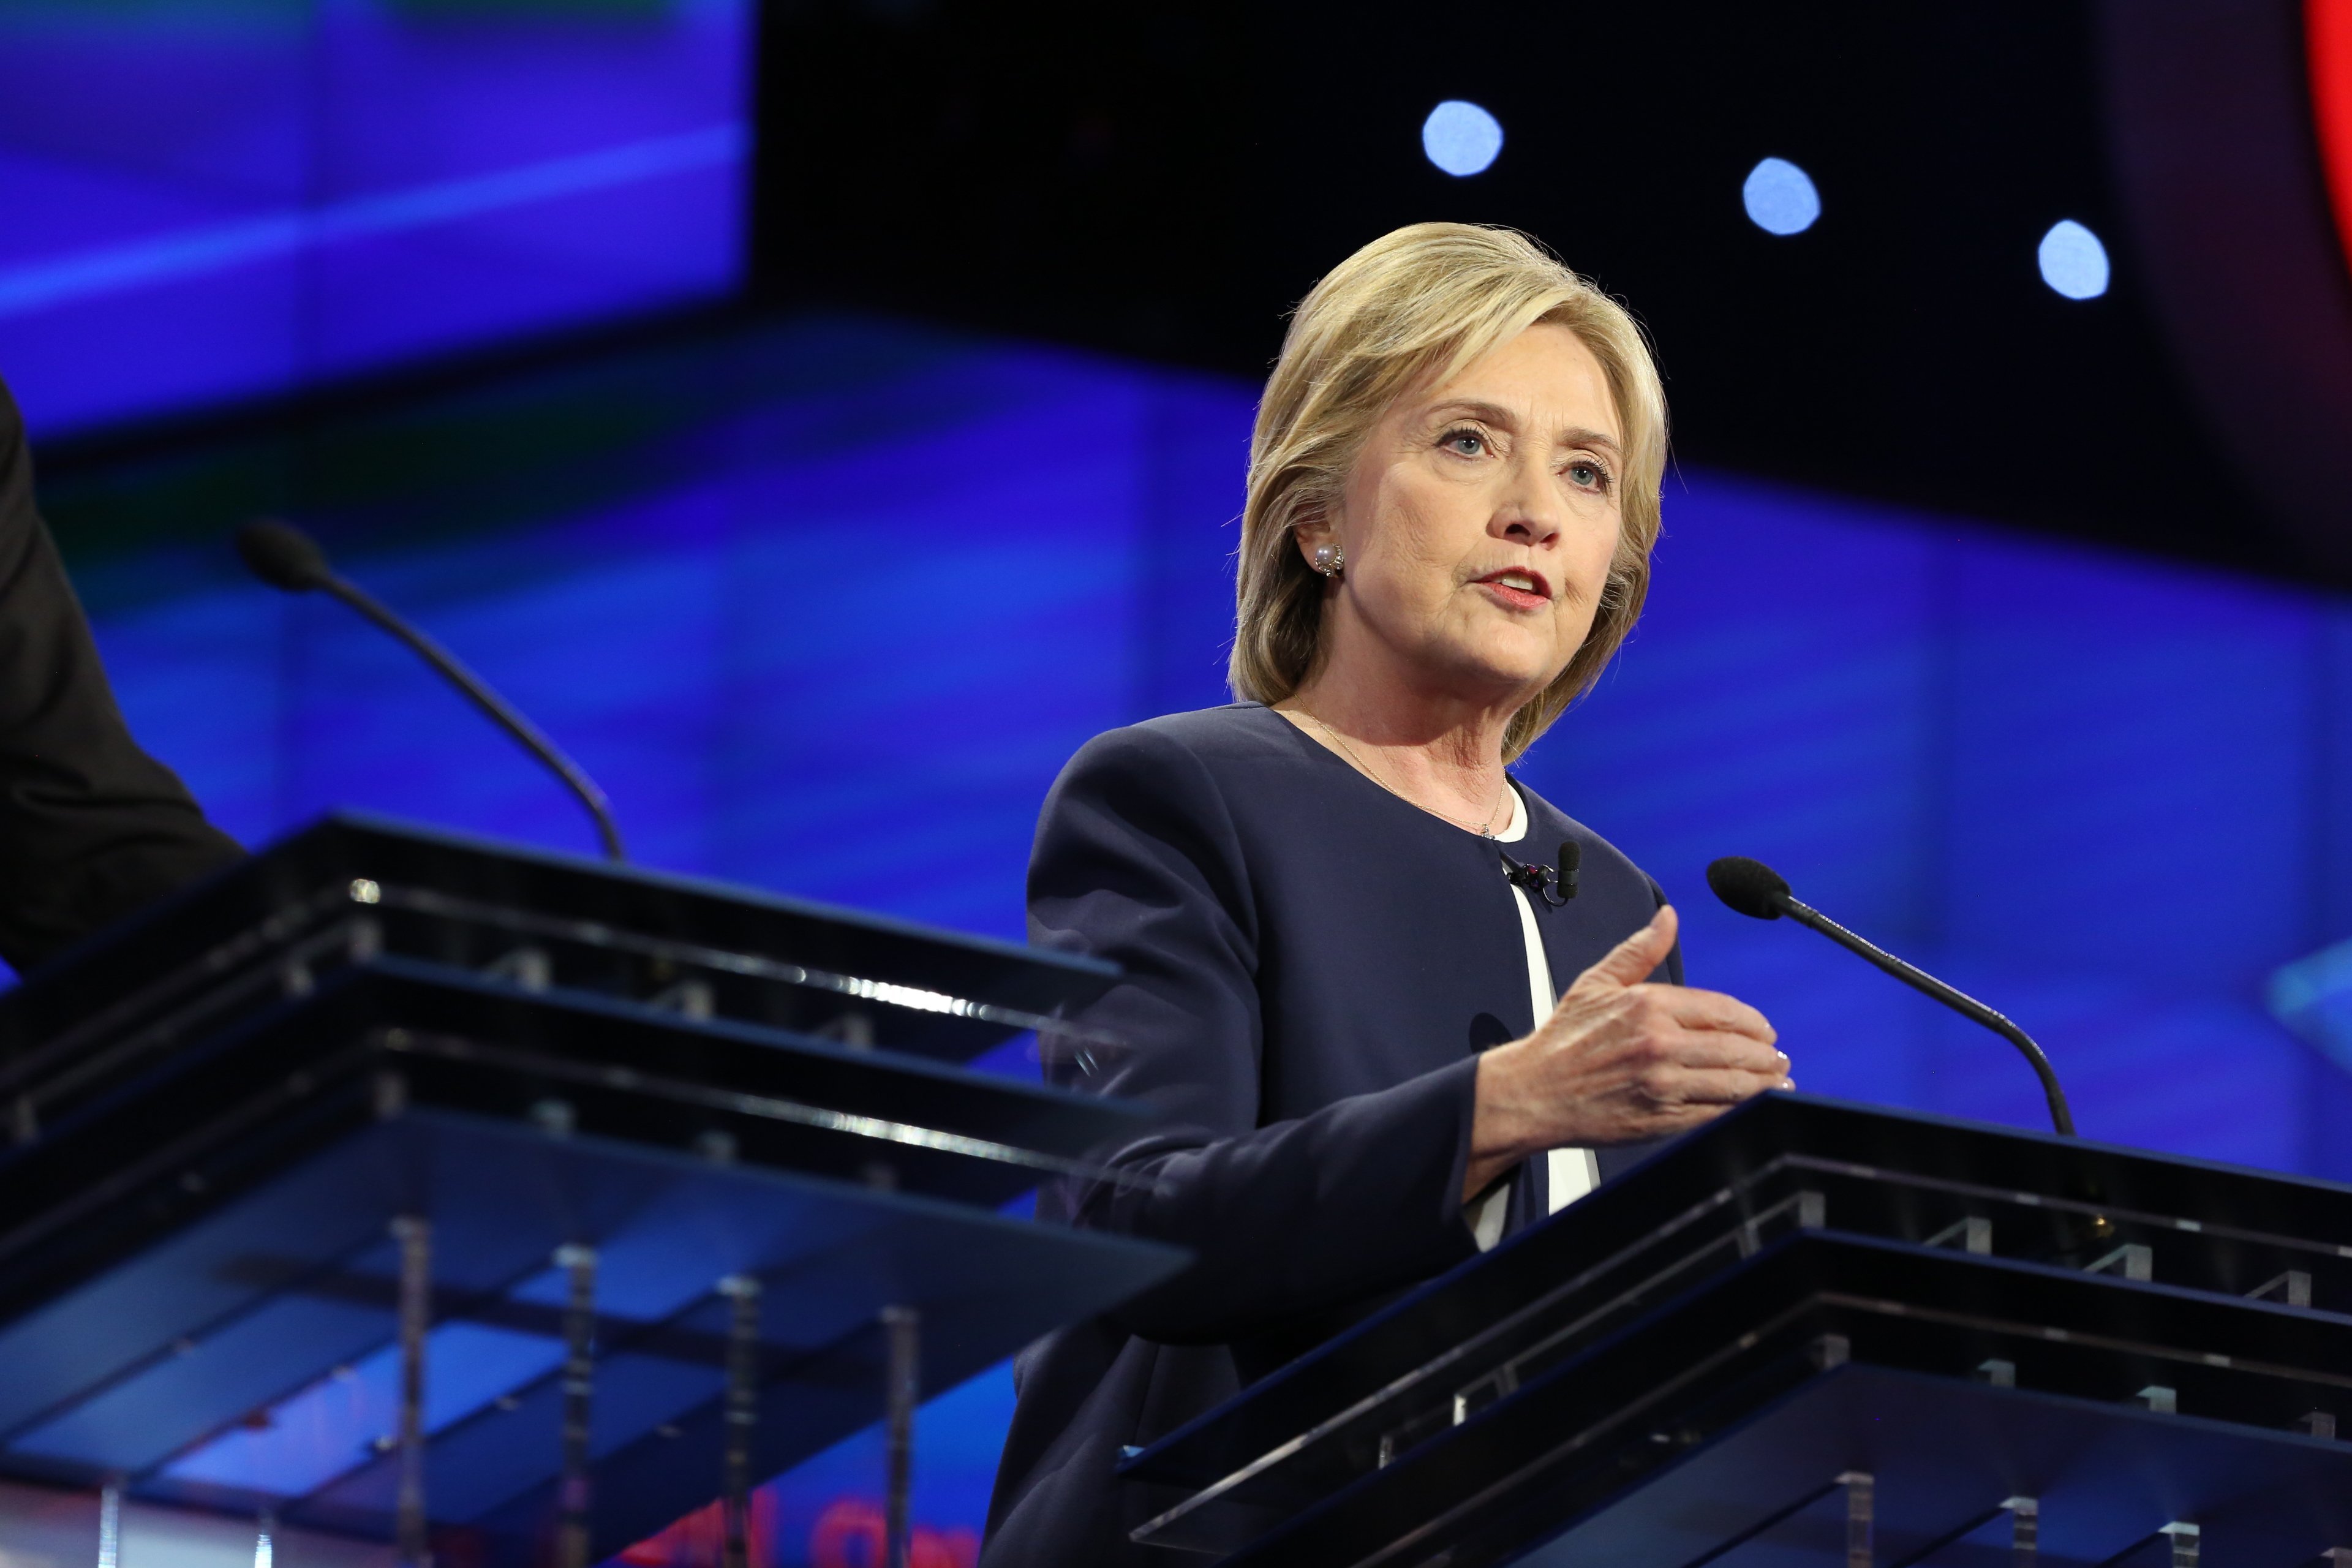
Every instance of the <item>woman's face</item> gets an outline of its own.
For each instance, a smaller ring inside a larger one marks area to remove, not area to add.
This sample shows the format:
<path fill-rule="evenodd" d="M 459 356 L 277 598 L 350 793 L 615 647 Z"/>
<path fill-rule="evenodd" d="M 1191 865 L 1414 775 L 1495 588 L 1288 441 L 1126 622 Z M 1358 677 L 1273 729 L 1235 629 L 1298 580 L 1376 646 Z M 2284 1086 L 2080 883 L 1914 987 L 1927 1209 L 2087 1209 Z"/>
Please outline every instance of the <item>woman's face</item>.
<path fill-rule="evenodd" d="M 1326 673 L 1339 673 L 1342 661 L 1369 660 L 1376 678 L 1404 680 L 1432 696 L 1513 708 L 1538 692 L 1564 669 L 1590 629 L 1620 533 L 1623 435 L 1601 363 L 1567 327 L 1541 322 L 1496 348 L 1443 384 L 1412 389 L 1381 417 L 1350 470 L 1336 516 L 1298 529 L 1303 551 L 1328 541 L 1344 548 L 1346 566 L 1325 608 Z"/>

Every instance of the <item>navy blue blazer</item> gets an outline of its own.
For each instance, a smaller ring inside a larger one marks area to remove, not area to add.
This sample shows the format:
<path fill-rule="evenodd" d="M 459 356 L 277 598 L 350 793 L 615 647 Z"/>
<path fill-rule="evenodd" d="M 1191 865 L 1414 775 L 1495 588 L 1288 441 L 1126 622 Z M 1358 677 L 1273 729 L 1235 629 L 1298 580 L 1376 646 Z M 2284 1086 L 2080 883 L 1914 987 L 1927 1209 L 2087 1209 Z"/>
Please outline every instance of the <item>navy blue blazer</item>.
<path fill-rule="evenodd" d="M 1533 1029 L 1522 931 L 1496 846 L 1398 799 L 1266 707 L 1243 704 L 1162 718 L 1097 737 L 1068 763 L 1045 804 L 1029 873 L 1032 942 L 1114 959 L 1125 975 L 1083 1018 L 1131 1044 L 1092 1068 L 1049 1067 L 1067 1085 L 1149 1102 L 1160 1122 L 1104 1162 L 1155 1179 L 1151 1186 L 1073 1182 L 1040 1193 L 1040 1216 L 1171 1242 L 1198 1255 L 1188 1270 L 1108 1314 L 1057 1331 L 1016 1362 L 1017 1406 L 992 1495 L 982 1568 L 1102 1568 L 1161 1560 L 1127 1537 L 1170 1500 L 1111 1476 L 1123 1446 L 1149 1444 L 1412 1286 L 1475 1255 L 1462 1204 L 1478 1053 Z M 1657 886 L 1606 842 L 1522 787 L 1530 826 L 1516 857 L 1552 864 L 1564 839 L 1581 846 L 1580 891 L 1562 907 L 1536 902 L 1550 973 L 1562 988 L 1654 914 Z M 1542 1161 L 1528 1161 L 1515 1178 L 1512 1223 L 1545 1213 Z M 1680 983 L 1678 951 L 1657 977 Z M 1604 1152 L 1604 1175 L 1628 1161 Z"/>

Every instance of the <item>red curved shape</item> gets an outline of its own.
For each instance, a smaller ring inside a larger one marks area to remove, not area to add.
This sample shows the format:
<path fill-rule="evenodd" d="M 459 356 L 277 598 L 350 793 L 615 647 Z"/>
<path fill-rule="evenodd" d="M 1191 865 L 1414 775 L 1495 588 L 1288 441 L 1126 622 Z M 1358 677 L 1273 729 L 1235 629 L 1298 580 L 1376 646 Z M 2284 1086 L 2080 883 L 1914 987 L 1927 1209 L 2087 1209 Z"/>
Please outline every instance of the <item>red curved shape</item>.
<path fill-rule="evenodd" d="M 2305 0 L 2305 31 L 2314 121 L 2338 231 L 2347 265 L 2352 267 L 2352 0 Z"/>
<path fill-rule="evenodd" d="M 2352 303 L 2345 219 L 2352 214 L 2352 0 L 2098 0 L 2116 179 L 2135 226 L 2135 268 L 2217 432 L 2280 522 L 2304 542 L 2313 564 L 2338 581 L 2352 580 Z"/>

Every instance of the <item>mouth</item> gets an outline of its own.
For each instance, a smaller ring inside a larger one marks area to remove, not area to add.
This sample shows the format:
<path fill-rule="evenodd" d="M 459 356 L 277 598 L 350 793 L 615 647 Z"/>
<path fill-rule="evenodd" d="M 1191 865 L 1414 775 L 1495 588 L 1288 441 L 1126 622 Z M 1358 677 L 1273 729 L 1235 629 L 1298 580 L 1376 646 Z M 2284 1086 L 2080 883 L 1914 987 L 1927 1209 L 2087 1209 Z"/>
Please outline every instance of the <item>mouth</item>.
<path fill-rule="evenodd" d="M 1521 567 L 1509 567 L 1493 572 L 1475 580 L 1475 584 L 1486 589 L 1491 595 L 1511 609 L 1534 610 L 1548 606 L 1551 601 L 1550 586 L 1541 574 Z"/>

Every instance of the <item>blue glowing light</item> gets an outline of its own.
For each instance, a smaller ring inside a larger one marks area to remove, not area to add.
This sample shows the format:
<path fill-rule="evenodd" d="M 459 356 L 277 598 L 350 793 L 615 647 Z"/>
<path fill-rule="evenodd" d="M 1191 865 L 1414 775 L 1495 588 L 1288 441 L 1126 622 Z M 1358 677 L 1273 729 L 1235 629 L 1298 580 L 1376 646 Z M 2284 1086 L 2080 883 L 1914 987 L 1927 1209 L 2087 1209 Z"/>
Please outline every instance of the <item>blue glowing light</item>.
<path fill-rule="evenodd" d="M 1423 147 L 1429 160 L 1442 170 L 1459 178 L 1477 174 L 1490 166 L 1499 153 L 1505 137 L 1499 121 L 1486 109 L 1466 100 L 1451 100 L 1439 103 L 1425 120 L 1422 132 Z"/>
<path fill-rule="evenodd" d="M 170 1461 L 164 1472 L 173 1478 L 291 1496 L 310 1491 L 362 1467 L 389 1446 L 381 1443 L 398 1425 L 400 1359 L 397 1345 L 384 1345 L 348 1366 L 321 1378 L 270 1409 L 268 1426 L 233 1426 Z M 544 1378 L 563 1361 L 562 1342 L 507 1329 L 462 1321 L 439 1324 L 427 1336 L 430 1377 L 425 1384 L 425 1428 L 436 1433 L 512 1390 Z"/>
<path fill-rule="evenodd" d="M 2043 237 L 2037 250 L 2041 276 L 2052 289 L 2072 300 L 2087 300 L 2104 295 L 2110 284 L 2111 266 L 2104 245 L 2091 230 L 2072 219 L 2057 222 Z"/>
<path fill-rule="evenodd" d="M 169 5 L 0 3 L 0 366 L 34 430 L 45 437 L 225 401 L 247 400 L 477 346 L 732 292 L 742 275 L 743 171 L 751 137 L 744 68 L 754 0 L 437 1 L 174 0 Z"/>
<path fill-rule="evenodd" d="M 382 193 L 327 205 L 146 237 L 130 243 L 49 258 L 0 271 L 0 318 L 37 311 L 65 302 L 233 268 L 320 245 L 460 222 L 511 208 L 740 162 L 748 154 L 746 128 L 730 124 L 409 189 Z"/>
<path fill-rule="evenodd" d="M 1743 205 L 1751 221 L 1771 234 L 1786 236 L 1802 232 L 1817 221 L 1822 210 L 1819 193 L 1811 178 L 1797 164 L 1778 157 L 1766 157 L 1748 173 L 1742 189 Z"/>

